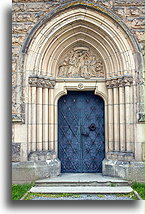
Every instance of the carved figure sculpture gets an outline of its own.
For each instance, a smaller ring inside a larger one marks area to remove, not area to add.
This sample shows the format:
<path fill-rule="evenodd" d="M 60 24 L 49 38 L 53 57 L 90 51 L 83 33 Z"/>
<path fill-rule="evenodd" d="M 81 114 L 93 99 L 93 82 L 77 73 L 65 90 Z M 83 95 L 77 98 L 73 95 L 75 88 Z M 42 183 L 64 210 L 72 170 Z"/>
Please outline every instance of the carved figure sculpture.
<path fill-rule="evenodd" d="M 97 56 L 92 53 L 87 47 L 76 47 L 66 55 L 64 59 L 60 64 L 58 68 L 58 72 L 57 76 L 60 77 L 64 77 L 68 78 L 75 77 L 89 78 L 94 77 L 104 77 L 105 75 L 103 63 L 99 58 L 97 60 Z"/>

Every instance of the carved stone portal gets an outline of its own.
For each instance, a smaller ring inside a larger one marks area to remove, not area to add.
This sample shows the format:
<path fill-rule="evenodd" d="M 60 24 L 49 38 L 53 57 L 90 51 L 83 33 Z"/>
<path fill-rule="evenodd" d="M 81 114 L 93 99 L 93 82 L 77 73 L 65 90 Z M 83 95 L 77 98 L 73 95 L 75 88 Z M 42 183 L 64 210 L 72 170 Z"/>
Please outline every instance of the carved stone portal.
<path fill-rule="evenodd" d="M 58 70 L 58 72 L 57 76 L 60 77 L 64 77 L 68 78 L 75 77 L 89 78 L 94 77 L 105 77 L 104 67 L 103 62 L 100 58 L 99 56 L 95 55 L 86 47 L 76 47 L 66 55 L 63 59 L 59 65 Z"/>

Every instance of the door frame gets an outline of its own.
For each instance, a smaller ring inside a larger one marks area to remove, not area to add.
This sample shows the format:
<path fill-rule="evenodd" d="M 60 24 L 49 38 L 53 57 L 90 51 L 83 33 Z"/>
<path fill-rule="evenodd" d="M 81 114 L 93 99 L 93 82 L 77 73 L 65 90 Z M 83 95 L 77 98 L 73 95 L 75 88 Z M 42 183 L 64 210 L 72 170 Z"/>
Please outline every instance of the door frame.
<path fill-rule="evenodd" d="M 104 119 L 105 137 L 105 158 L 108 151 L 108 129 L 107 110 L 107 91 L 105 83 L 105 81 L 95 82 L 97 81 L 83 81 L 83 84 L 82 81 L 76 81 L 72 82 L 68 81 L 69 82 L 61 81 L 57 81 L 56 85 L 54 89 L 54 116 L 54 149 L 56 153 L 56 158 L 58 158 L 58 101 L 62 96 L 67 95 L 68 91 L 94 91 L 94 95 L 100 96 L 103 99 L 104 103 Z"/>

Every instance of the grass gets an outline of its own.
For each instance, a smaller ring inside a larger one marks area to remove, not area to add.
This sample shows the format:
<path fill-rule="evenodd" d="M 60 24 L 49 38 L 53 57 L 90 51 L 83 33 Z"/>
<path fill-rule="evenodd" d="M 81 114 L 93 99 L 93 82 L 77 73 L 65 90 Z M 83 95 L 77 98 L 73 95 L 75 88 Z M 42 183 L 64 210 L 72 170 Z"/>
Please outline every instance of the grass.
<path fill-rule="evenodd" d="M 28 193 L 28 194 L 25 199 L 26 200 L 31 200 L 32 198 L 39 197 L 43 197 L 54 198 L 69 197 L 79 198 L 80 196 L 80 194 L 76 194 L 66 193 L 61 193 L 53 194 L 49 194 L 43 193 L 45 194 L 41 193 Z"/>
<path fill-rule="evenodd" d="M 12 200 L 20 200 L 24 195 L 33 185 L 34 184 L 21 184 L 23 185 L 17 184 L 13 184 L 12 187 Z"/>
<path fill-rule="evenodd" d="M 131 186 L 140 196 L 144 201 L 145 199 L 145 183 L 142 183 L 144 184 L 139 183 L 136 182 L 131 185 Z"/>
<path fill-rule="evenodd" d="M 126 193 L 122 194 L 124 193 L 116 194 L 114 194 L 118 197 L 125 197 L 130 198 L 134 200 L 138 200 L 138 199 L 134 193 L 135 192 L 130 192 L 132 193 Z"/>
<path fill-rule="evenodd" d="M 100 198 L 104 198 L 106 196 L 103 194 L 97 194 L 96 196 Z"/>

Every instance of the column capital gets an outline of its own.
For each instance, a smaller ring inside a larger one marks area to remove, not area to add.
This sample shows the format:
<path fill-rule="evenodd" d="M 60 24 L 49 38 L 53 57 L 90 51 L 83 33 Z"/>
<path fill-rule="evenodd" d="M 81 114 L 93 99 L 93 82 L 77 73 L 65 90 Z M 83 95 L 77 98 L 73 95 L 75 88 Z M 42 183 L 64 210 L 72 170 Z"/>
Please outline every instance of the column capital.
<path fill-rule="evenodd" d="M 39 76 L 30 76 L 28 80 L 28 82 L 30 86 L 30 87 L 45 88 L 54 88 L 56 83 L 55 79 L 41 76 L 37 77 Z"/>
<path fill-rule="evenodd" d="M 123 79 L 124 85 L 127 86 L 131 86 L 133 82 L 133 77 L 131 76 L 124 76 Z"/>
<path fill-rule="evenodd" d="M 114 78 L 116 79 L 111 78 L 113 79 L 107 79 L 106 82 L 106 86 L 109 90 L 109 88 L 114 88 L 118 87 L 118 79 Z"/>
<path fill-rule="evenodd" d="M 124 87 L 127 86 L 131 86 L 133 82 L 133 77 L 131 76 L 121 76 L 123 77 L 119 77 L 108 79 L 106 81 L 106 86 L 109 90 L 109 88 Z"/>

